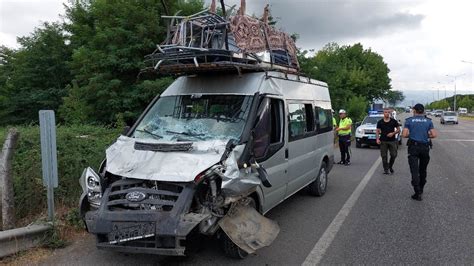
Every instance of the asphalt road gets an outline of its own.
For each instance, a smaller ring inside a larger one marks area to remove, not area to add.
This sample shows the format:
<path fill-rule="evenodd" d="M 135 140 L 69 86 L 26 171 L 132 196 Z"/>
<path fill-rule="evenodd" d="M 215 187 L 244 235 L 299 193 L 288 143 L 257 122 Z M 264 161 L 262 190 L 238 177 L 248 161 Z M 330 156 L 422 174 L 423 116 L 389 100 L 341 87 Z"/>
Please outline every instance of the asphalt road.
<path fill-rule="evenodd" d="M 438 118 L 432 118 L 440 136 L 435 140 L 428 169 L 428 180 L 422 202 L 414 201 L 410 198 L 412 192 L 405 145 L 400 146 L 397 160 L 394 167 L 395 174 L 387 176 L 382 174 L 378 148 L 352 148 L 353 160 L 350 166 L 335 166 L 330 175 L 328 191 L 323 198 L 311 197 L 303 190 L 269 212 L 267 216 L 279 223 L 281 231 L 274 243 L 243 260 L 234 260 L 224 257 L 218 242 L 212 239 L 203 239 L 198 248 L 188 257 L 183 258 L 146 255 L 130 255 L 97 250 L 93 237 L 87 237 L 62 250 L 57 250 L 47 259 L 41 262 L 45 265 L 125 265 L 129 264 L 168 265 L 207 264 L 228 265 L 300 265 L 305 262 L 327 264 L 453 264 L 474 265 L 474 154 L 474 121 L 460 121 L 460 125 L 441 125 Z M 336 160 L 340 158 L 337 152 Z"/>

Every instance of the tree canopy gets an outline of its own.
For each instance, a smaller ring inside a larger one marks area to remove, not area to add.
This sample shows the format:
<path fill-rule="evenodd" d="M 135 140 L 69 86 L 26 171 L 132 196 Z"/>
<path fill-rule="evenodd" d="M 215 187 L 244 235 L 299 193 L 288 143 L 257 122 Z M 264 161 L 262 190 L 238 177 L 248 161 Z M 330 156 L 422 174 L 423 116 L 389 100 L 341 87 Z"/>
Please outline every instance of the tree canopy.
<path fill-rule="evenodd" d="M 454 96 L 452 96 L 436 101 L 434 101 L 428 104 L 425 108 L 430 109 L 439 109 L 446 110 L 449 108 L 454 111 Z M 471 112 L 474 110 L 474 97 L 473 93 L 468 95 L 456 95 L 456 102 L 457 100 L 456 107 L 457 109 L 461 107 L 466 108 Z"/>
<path fill-rule="evenodd" d="M 61 105 L 62 97 L 67 96 L 66 85 L 71 81 L 71 77 L 67 63 L 71 55 L 71 48 L 65 44 L 65 34 L 62 30 L 61 25 L 57 23 L 44 23 L 29 36 L 20 38 L 18 40 L 22 48 L 17 51 L 3 47 L 1 50 L 4 55 L 4 59 L 2 63 L 0 75 L 0 90 L 2 93 L 2 99 L 0 99 L 0 122 L 5 123 L 23 123 L 32 121 L 37 119 L 39 109 L 51 109 L 55 110 Z"/>
<path fill-rule="evenodd" d="M 168 85 L 172 79 L 166 78 L 151 80 L 139 79 L 138 75 L 143 66 L 144 56 L 151 53 L 166 36 L 166 25 L 161 16 L 175 13 L 180 9 L 183 16 L 198 12 L 204 8 L 203 0 L 177 1 L 167 0 L 118 1 L 98 0 L 83 0 L 66 3 L 65 23 L 46 23 L 37 28 L 30 36 L 19 38 L 20 48 L 16 50 L 0 47 L 1 56 L 0 71 L 0 123 L 28 123 L 38 121 L 38 110 L 45 109 L 59 110 L 60 120 L 71 123 L 86 122 L 110 124 L 121 118 L 131 122 L 135 119 L 148 103 Z"/>
<path fill-rule="evenodd" d="M 180 15 L 189 15 L 204 9 L 203 0 L 152 0 L 130 1 L 88 0 L 71 1 L 65 4 L 66 13 L 62 23 L 42 23 L 30 36 L 19 38 L 20 48 L 15 50 L 0 46 L 0 123 L 36 123 L 39 109 L 51 109 L 59 112 L 59 121 L 63 123 L 91 123 L 110 124 L 124 120 L 129 123 L 134 121 L 153 97 L 160 93 L 172 82 L 172 78 L 147 79 L 139 77 L 145 55 L 150 54 L 166 36 L 166 24 L 160 16 L 174 14 L 181 9 Z M 311 77 L 328 83 L 334 109 L 344 108 L 350 110 L 364 106 L 376 99 L 387 99 L 394 102 L 401 101 L 403 95 L 395 91 L 391 91 L 389 69 L 381 56 L 358 43 L 350 46 L 341 46 L 331 42 L 313 56 L 309 56 L 306 50 L 298 54 L 302 71 Z"/>
<path fill-rule="evenodd" d="M 300 53 L 299 58 L 300 65 L 304 73 L 312 78 L 326 82 L 328 84 L 331 98 L 334 108 L 348 108 L 347 105 L 352 98 L 358 96 L 366 100 L 366 106 L 370 102 L 376 99 L 384 99 L 391 89 L 388 65 L 383 61 L 383 57 L 369 49 L 366 49 L 359 43 L 352 45 L 340 46 L 335 43 L 330 43 L 313 56 L 308 56 L 309 51 L 304 51 Z M 362 100 L 359 97 L 358 101 Z"/>

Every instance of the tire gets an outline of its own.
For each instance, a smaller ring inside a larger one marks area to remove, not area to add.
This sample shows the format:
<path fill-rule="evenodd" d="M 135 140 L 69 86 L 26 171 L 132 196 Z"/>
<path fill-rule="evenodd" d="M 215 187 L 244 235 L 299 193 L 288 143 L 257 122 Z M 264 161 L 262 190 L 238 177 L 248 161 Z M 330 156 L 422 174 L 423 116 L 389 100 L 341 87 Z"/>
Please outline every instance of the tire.
<path fill-rule="evenodd" d="M 311 195 L 314 196 L 320 197 L 324 195 L 326 191 L 327 187 L 327 181 L 328 177 L 326 169 L 326 163 L 324 162 L 323 161 L 317 177 L 316 180 L 308 185 L 308 190 Z"/>
<path fill-rule="evenodd" d="M 221 234 L 221 238 L 223 250 L 226 256 L 227 256 L 234 259 L 244 259 L 250 254 L 240 248 L 235 244 L 232 241 L 227 235 L 226 233 L 222 231 Z M 251 201 L 249 205 L 256 209 L 256 203 L 254 199 L 250 197 Z"/>
<path fill-rule="evenodd" d="M 399 145 L 402 145 L 403 144 L 402 139 L 401 137 L 398 142 Z"/>
<path fill-rule="evenodd" d="M 226 256 L 235 259 L 245 259 L 248 255 L 248 253 L 240 248 L 232 242 L 228 236 L 223 232 L 222 233 L 222 244 L 224 252 Z"/>
<path fill-rule="evenodd" d="M 362 146 L 363 145 L 359 142 L 361 141 L 356 141 L 356 148 L 361 148 Z"/>

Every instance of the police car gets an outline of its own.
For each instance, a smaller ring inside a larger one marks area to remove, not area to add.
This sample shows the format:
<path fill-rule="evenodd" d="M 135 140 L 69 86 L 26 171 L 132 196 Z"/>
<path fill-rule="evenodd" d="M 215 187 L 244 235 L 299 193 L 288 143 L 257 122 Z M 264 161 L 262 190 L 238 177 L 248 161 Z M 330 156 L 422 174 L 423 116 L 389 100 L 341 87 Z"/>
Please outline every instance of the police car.
<path fill-rule="evenodd" d="M 365 117 L 360 126 L 358 126 L 355 133 L 356 139 L 356 148 L 360 148 L 364 145 L 374 146 L 378 145 L 376 142 L 376 132 L 377 122 L 381 119 L 383 119 L 383 111 L 370 111 L 367 117 Z M 397 133 L 396 137 L 399 143 L 402 144 L 401 135 Z"/>

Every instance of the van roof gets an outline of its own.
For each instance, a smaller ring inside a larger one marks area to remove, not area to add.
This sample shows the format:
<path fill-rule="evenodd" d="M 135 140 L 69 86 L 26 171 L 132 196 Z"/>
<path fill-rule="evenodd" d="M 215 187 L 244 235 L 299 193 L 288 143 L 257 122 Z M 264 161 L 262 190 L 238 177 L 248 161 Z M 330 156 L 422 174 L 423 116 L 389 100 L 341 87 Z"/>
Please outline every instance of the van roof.
<path fill-rule="evenodd" d="M 182 76 L 175 80 L 161 96 L 200 94 L 222 94 L 245 95 L 252 95 L 258 92 L 264 94 L 281 95 L 288 99 L 296 99 L 307 100 L 316 99 L 330 102 L 330 98 L 326 83 L 301 76 L 273 71 L 261 72 L 246 73 L 239 75 L 234 74 L 210 75 Z"/>

